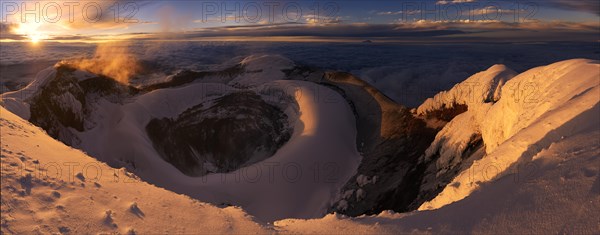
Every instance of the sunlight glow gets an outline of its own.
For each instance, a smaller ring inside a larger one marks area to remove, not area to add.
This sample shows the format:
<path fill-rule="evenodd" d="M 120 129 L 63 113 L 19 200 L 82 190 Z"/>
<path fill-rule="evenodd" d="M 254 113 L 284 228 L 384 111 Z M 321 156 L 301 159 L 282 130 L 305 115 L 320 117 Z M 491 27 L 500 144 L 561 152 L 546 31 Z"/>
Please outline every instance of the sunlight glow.
<path fill-rule="evenodd" d="M 13 31 L 18 34 L 25 35 L 25 36 L 31 43 L 36 44 L 43 40 L 48 39 L 48 35 L 43 34 L 40 30 L 37 29 L 42 25 L 39 23 L 20 23 L 16 29 Z"/>
<path fill-rule="evenodd" d="M 39 41 L 43 39 L 43 35 L 39 34 L 29 34 L 31 35 L 27 35 L 27 36 L 33 44 L 37 44 Z"/>

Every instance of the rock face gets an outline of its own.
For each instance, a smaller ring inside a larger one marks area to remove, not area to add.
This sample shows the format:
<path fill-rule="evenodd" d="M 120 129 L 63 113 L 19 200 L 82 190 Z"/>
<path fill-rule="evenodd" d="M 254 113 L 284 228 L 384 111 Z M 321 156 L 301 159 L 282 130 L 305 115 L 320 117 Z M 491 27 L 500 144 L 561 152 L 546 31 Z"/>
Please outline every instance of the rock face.
<path fill-rule="evenodd" d="M 78 140 L 71 130 L 72 129 L 80 132 L 85 130 L 85 121 L 86 117 L 92 110 L 92 102 L 99 97 L 103 97 L 113 102 L 119 102 L 123 97 L 132 95 L 138 92 L 136 88 L 121 84 L 107 77 L 88 73 L 84 74 L 66 65 L 61 65 L 56 68 L 56 74 L 47 81 L 29 101 L 31 116 L 29 121 L 36 125 L 41 127 L 47 131 L 49 135 L 69 145 L 76 145 Z"/>
<path fill-rule="evenodd" d="M 350 179 L 340 191 L 340 197 L 329 210 L 353 216 L 365 214 L 376 214 L 384 210 L 407 211 L 413 209 L 418 196 L 420 183 L 425 167 L 418 164 L 418 160 L 433 140 L 437 131 L 436 129 L 428 127 L 425 121 L 414 116 L 409 109 L 394 102 L 369 84 L 350 74 L 338 72 L 328 72 L 323 75 L 322 84 L 335 87 L 354 108 L 357 124 L 358 135 L 357 142 L 358 150 L 362 152 L 363 158 L 355 176 Z"/>
<path fill-rule="evenodd" d="M 287 126 L 287 116 L 277 108 L 264 102 L 260 96 L 251 91 L 234 93 L 224 96 L 213 101 L 200 104 L 187 110 L 174 119 L 152 119 L 146 127 L 147 133 L 161 157 L 184 173 L 191 176 L 200 176 L 209 173 L 234 171 L 242 166 L 263 160 L 273 155 L 291 137 L 292 129 Z"/>
<path fill-rule="evenodd" d="M 422 178 L 428 165 L 419 163 L 419 159 L 432 142 L 439 129 L 429 127 L 424 119 L 415 116 L 408 108 L 396 103 L 372 86 L 351 74 L 343 72 L 325 72 L 308 68 L 298 67 L 287 72 L 290 79 L 297 80 L 308 80 L 330 88 L 342 95 L 353 110 L 356 119 L 357 137 L 357 148 L 363 157 L 356 174 L 341 188 L 338 198 L 331 205 L 328 211 L 354 216 L 366 214 L 376 214 L 385 210 L 408 211 L 417 207 L 419 202 L 425 199 L 419 198 L 419 194 Z"/>
<path fill-rule="evenodd" d="M 50 80 L 37 96 L 34 96 L 30 104 L 31 116 L 30 121 L 34 124 L 41 127 L 47 131 L 49 135 L 68 144 L 72 144 L 72 135 L 68 129 L 69 127 L 79 131 L 84 131 L 84 116 L 86 100 L 84 91 L 79 84 L 77 79 L 70 75 L 72 70 L 65 67 L 57 69 L 56 76 Z"/>

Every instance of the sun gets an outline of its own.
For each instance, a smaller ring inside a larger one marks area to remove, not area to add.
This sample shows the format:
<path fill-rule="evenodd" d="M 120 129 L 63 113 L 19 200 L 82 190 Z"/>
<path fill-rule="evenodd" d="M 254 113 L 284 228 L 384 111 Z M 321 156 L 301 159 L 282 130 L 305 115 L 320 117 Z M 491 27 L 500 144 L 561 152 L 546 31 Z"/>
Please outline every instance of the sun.
<path fill-rule="evenodd" d="M 38 30 L 38 28 L 42 25 L 38 23 L 22 23 L 15 29 L 15 33 L 23 35 L 32 43 L 34 44 L 38 44 L 39 42 L 48 38 L 49 37 Z"/>
<path fill-rule="evenodd" d="M 38 44 L 39 42 L 48 38 L 47 36 L 39 33 L 35 33 L 27 35 L 27 37 L 30 41 L 30 42 L 34 44 Z"/>

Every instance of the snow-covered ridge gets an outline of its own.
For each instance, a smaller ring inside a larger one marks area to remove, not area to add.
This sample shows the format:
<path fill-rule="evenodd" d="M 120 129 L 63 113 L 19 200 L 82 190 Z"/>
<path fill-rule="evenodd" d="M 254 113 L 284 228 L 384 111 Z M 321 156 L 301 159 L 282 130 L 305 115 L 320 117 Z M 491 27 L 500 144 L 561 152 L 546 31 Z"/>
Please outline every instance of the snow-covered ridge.
<path fill-rule="evenodd" d="M 49 67 L 39 72 L 36 77 L 29 85 L 22 89 L 17 91 L 9 92 L 5 93 L 1 95 L 2 99 L 0 100 L 0 104 L 7 109 L 21 117 L 25 119 L 29 119 L 30 115 L 30 109 L 29 104 L 23 101 L 28 99 L 39 91 L 39 88 L 44 86 L 56 73 L 56 69 L 53 67 Z"/>
<path fill-rule="evenodd" d="M 576 134 L 597 123 L 597 117 L 600 87 L 597 80 L 600 76 L 600 64 L 596 61 L 577 59 L 555 63 L 551 65 L 535 68 L 518 75 L 508 81 L 500 88 L 503 95 L 494 103 L 478 103 L 468 106 L 470 110 L 457 116 L 440 131 L 424 157 L 428 158 L 437 153 L 441 154 L 436 163 L 441 166 L 451 166 L 464 157 L 463 153 L 474 136 L 480 136 L 485 146 L 485 156 L 464 170 L 433 200 L 422 205 L 420 209 L 434 209 L 462 199 L 486 182 L 494 179 L 508 170 L 518 161 L 526 158 L 566 136 Z M 492 165 L 496 170 L 484 173 L 485 177 L 475 174 L 482 165 Z"/>
<path fill-rule="evenodd" d="M 503 65 L 494 65 L 487 70 L 476 74 L 468 78 L 464 81 L 456 85 L 451 89 L 447 91 L 443 91 L 439 93 L 432 98 L 427 99 L 424 103 L 417 108 L 417 114 L 424 115 L 428 112 L 445 108 L 451 108 L 456 104 L 467 105 L 471 107 L 485 103 L 492 103 L 498 101 L 500 98 L 503 85 L 512 78 L 518 74 L 511 69 Z"/>
<path fill-rule="evenodd" d="M 243 59 L 240 63 L 247 72 L 229 82 L 229 85 L 240 87 L 254 87 L 272 81 L 281 80 L 285 79 L 285 75 L 284 70 L 292 69 L 295 65 L 294 62 L 280 55 L 252 55 Z"/>
<path fill-rule="evenodd" d="M 427 120 L 430 126 L 441 129 L 436 136 L 419 161 L 429 165 L 420 190 L 420 194 L 435 194 L 460 172 L 468 168 L 474 160 L 481 158 L 485 152 L 485 141 L 483 141 L 476 110 L 486 109 L 501 99 L 503 85 L 518 74 L 504 65 L 494 65 L 485 71 L 476 73 L 447 91 L 443 91 L 428 99 L 416 109 L 416 115 Z"/>

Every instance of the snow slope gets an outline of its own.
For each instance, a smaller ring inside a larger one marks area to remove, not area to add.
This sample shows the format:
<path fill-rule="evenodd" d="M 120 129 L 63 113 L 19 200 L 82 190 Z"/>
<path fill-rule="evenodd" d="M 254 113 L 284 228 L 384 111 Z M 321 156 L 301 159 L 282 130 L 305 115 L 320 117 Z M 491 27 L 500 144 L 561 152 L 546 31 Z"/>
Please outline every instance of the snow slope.
<path fill-rule="evenodd" d="M 294 62 L 280 55 L 252 55 L 243 59 L 240 63 L 245 68 L 247 72 L 229 82 L 229 85 L 247 87 L 255 87 L 271 81 L 280 80 L 285 80 L 285 73 L 281 70 L 291 69 L 295 66 Z"/>
<path fill-rule="evenodd" d="M 516 75 L 516 72 L 503 65 L 494 65 L 487 70 L 476 74 L 468 78 L 464 81 L 456 85 L 451 89 L 447 91 L 443 91 L 439 93 L 432 98 L 427 99 L 424 103 L 417 108 L 417 114 L 422 115 L 433 110 L 437 110 L 443 108 L 449 108 L 456 104 L 463 104 L 471 107 L 480 105 L 484 103 L 494 102 L 500 99 L 501 93 L 501 89 L 505 83 Z"/>
<path fill-rule="evenodd" d="M 2 169 L 1 174 L 1 230 L 3 234 L 20 233 L 69 233 L 73 234 L 114 233 L 132 234 L 173 233 L 267 233 L 269 229 L 254 222 L 252 217 L 236 207 L 220 208 L 156 187 L 144 182 L 124 169 L 112 168 L 77 150 L 68 147 L 47 135 L 44 131 L 0 107 L 0 120 L 2 149 L 1 156 Z"/>
<path fill-rule="evenodd" d="M 419 161 L 424 163 L 433 162 L 428 168 L 420 190 L 420 194 L 437 193 L 441 187 L 445 187 L 455 176 L 457 171 L 464 171 L 476 159 L 480 158 L 484 154 L 485 148 L 481 149 L 482 141 L 480 124 L 478 115 L 496 102 L 501 98 L 503 85 L 509 80 L 516 76 L 516 72 L 503 65 L 495 65 L 484 71 L 474 74 L 448 91 L 443 91 L 428 99 L 415 110 L 417 115 L 427 120 L 428 124 L 434 127 L 442 127 Z"/>
<path fill-rule="evenodd" d="M 513 164 L 522 158 L 529 157 L 544 148 L 566 136 L 575 134 L 597 124 L 597 117 L 600 87 L 598 80 L 600 76 L 600 65 L 597 61 L 574 59 L 532 69 L 513 78 L 502 87 L 502 97 L 495 103 L 477 106 L 469 106 L 469 111 L 458 116 L 473 115 L 469 122 L 477 126 L 484 142 L 487 155 L 480 160 L 474 162 L 470 168 L 462 172 L 435 198 L 431 201 L 423 204 L 419 209 L 434 209 L 462 199 L 478 188 L 485 182 L 496 178 L 499 174 L 512 169 Z M 479 166 L 492 167 L 493 170 L 486 169 L 484 174 L 476 174 L 481 171 Z M 457 148 L 460 144 L 452 143 L 451 148 Z"/>

